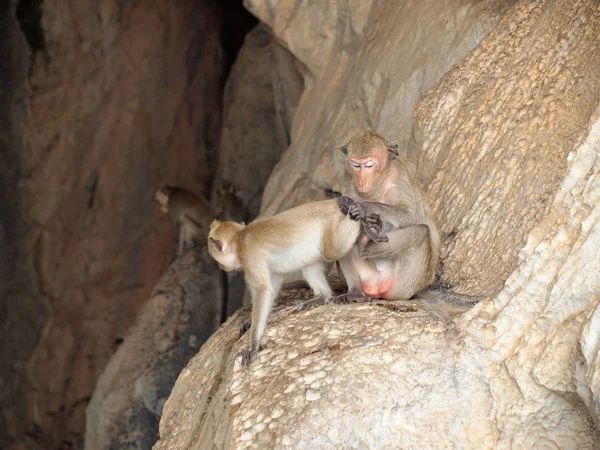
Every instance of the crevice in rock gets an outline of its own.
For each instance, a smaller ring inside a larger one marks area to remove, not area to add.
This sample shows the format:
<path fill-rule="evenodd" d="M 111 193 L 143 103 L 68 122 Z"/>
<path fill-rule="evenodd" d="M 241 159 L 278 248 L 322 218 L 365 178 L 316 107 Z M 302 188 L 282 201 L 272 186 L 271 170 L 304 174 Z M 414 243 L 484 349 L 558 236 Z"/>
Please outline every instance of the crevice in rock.
<path fill-rule="evenodd" d="M 20 0 L 16 6 L 16 16 L 19 26 L 27 41 L 30 51 L 30 66 L 29 70 L 31 75 L 31 69 L 33 65 L 33 61 L 36 53 L 41 52 L 49 59 L 49 55 L 47 51 L 44 32 L 41 24 L 43 0 Z"/>

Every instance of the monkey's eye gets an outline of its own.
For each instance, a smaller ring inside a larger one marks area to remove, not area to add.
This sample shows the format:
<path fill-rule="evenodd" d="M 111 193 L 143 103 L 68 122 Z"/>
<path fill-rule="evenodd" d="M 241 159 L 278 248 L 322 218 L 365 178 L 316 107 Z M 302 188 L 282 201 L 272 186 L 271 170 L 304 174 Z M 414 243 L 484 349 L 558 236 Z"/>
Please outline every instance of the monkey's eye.
<path fill-rule="evenodd" d="M 365 167 L 372 167 L 374 166 L 374 162 L 371 160 L 370 160 L 365 163 Z"/>
<path fill-rule="evenodd" d="M 360 166 L 360 164 L 359 163 L 354 161 L 350 161 L 352 166 L 356 168 L 359 168 Z"/>

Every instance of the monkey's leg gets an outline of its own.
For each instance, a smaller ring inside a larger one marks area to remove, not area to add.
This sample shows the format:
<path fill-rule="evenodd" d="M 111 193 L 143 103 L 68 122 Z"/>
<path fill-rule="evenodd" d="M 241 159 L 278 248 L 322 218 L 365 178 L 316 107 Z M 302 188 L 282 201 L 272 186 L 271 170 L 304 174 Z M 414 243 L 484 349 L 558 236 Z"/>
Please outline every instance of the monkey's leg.
<path fill-rule="evenodd" d="M 371 301 L 371 297 L 367 296 L 362 292 L 361 287 L 362 283 L 359 270 L 363 271 L 376 270 L 370 266 L 370 263 L 361 259 L 358 254 L 357 248 L 355 246 L 346 256 L 339 260 L 339 268 L 342 273 L 343 278 L 345 279 L 348 287 L 348 292 L 334 297 L 330 300 L 336 304 L 340 304 Z"/>
<path fill-rule="evenodd" d="M 384 263 L 390 271 L 390 277 L 376 281 L 376 287 L 381 297 L 388 299 L 405 300 L 410 298 L 434 280 L 430 279 L 433 274 L 428 270 L 431 257 L 431 249 L 429 237 L 429 228 L 425 225 L 417 225 L 392 231 L 388 234 L 390 241 L 386 244 L 378 244 L 371 242 L 362 250 L 366 258 L 374 258 L 373 262 L 377 265 Z M 387 244 L 388 248 L 380 248 Z"/>
<path fill-rule="evenodd" d="M 265 331 L 270 312 L 282 281 L 280 277 L 271 276 L 267 267 L 262 265 L 246 271 L 246 279 L 252 295 L 252 325 L 250 329 L 250 344 L 248 348 L 240 353 L 241 359 L 241 363 L 246 366 L 250 364 L 252 357 L 257 353 L 260 348 L 260 343 Z"/>
<path fill-rule="evenodd" d="M 302 304 L 297 307 L 297 311 L 302 311 L 324 304 L 330 299 L 332 292 L 327 280 L 324 269 L 324 265 L 322 263 L 318 263 L 305 267 L 302 271 L 304 277 L 313 291 L 315 298 Z"/>
<path fill-rule="evenodd" d="M 422 224 L 405 227 L 387 233 L 388 238 L 388 242 L 378 243 L 370 241 L 360 250 L 360 256 L 364 258 L 396 258 L 403 257 L 410 253 L 415 249 L 429 243 L 429 226 Z"/>
<path fill-rule="evenodd" d="M 277 294 L 280 290 L 283 279 L 282 277 L 277 275 L 272 275 L 272 282 L 273 290 L 276 292 L 275 297 Z M 244 335 L 252 326 L 252 319 L 248 319 L 241 324 L 240 331 L 240 337 Z M 254 294 L 251 293 L 252 299 L 254 299 Z"/>
<path fill-rule="evenodd" d="M 346 216 L 331 230 L 325 238 L 323 244 L 323 255 L 326 260 L 331 261 L 338 261 L 351 251 L 360 234 L 361 227 L 361 223 L 353 220 Z M 346 198 L 348 197 L 340 197 L 340 199 Z"/>

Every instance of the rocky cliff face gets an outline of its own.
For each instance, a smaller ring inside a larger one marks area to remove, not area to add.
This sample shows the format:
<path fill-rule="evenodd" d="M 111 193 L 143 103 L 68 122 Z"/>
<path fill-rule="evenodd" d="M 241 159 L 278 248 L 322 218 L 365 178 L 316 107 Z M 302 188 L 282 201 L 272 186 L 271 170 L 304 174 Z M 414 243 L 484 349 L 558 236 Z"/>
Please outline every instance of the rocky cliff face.
<path fill-rule="evenodd" d="M 596 448 L 600 443 L 598 352 L 600 224 L 599 220 L 600 88 L 600 11 L 595 0 L 488 3 L 484 2 L 352 2 L 346 7 L 282 0 L 276 2 L 246 1 L 304 65 L 306 88 L 294 118 L 291 145 L 274 171 L 263 197 L 263 213 L 269 214 L 318 195 L 321 188 L 340 186 L 341 161 L 333 150 L 349 130 L 370 125 L 400 142 L 417 162 L 445 239 L 443 277 L 464 291 L 489 297 L 474 309 L 452 320 L 415 302 L 378 302 L 368 305 L 327 306 L 299 314 L 280 313 L 272 318 L 261 353 L 247 370 L 235 358 L 247 341 L 237 336 L 237 327 L 248 315 L 243 310 L 213 336 L 182 373 L 164 409 L 157 449 L 246 448 L 447 448 L 449 440 L 467 448 Z M 431 89 L 420 102 L 411 122 L 413 108 L 426 89 Z"/>
<path fill-rule="evenodd" d="M 116 349 L 172 254 L 173 229 L 167 218 L 160 215 L 151 198 L 160 181 L 179 184 L 208 194 L 219 139 L 221 119 L 221 92 L 226 64 L 222 49 L 222 9 L 213 0 L 192 0 L 179 2 L 53 1 L 39 2 L 5 2 L 1 16 L 8 37 L 2 39 L 2 61 L 9 61 L 9 71 L 2 75 L 2 120 L 12 132 L 2 138 L 3 158 L 11 159 L 2 202 L 4 217 L 2 239 L 12 250 L 3 255 L 7 268 L 1 276 L 10 282 L 2 315 L 3 338 L 10 367 L 2 369 L 1 396 L 16 406 L 3 415 L 8 448 L 67 448 L 81 445 L 85 408 L 100 373 Z"/>

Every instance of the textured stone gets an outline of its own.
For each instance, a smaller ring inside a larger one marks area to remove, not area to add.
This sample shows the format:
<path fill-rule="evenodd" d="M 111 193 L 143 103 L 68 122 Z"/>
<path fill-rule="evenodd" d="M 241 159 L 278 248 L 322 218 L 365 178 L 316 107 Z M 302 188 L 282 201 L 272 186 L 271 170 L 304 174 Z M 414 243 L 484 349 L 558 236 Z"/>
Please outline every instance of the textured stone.
<path fill-rule="evenodd" d="M 156 450 L 220 448 L 476 448 L 571 448 L 594 449 L 600 446 L 599 316 L 600 288 L 600 77 L 600 11 L 595 0 L 558 0 L 499 5 L 507 10 L 493 30 L 426 95 L 415 112 L 414 132 L 406 153 L 417 160 L 445 238 L 443 277 L 466 292 L 487 294 L 488 299 L 453 320 L 416 302 L 379 302 L 363 305 L 330 305 L 294 315 L 289 308 L 271 317 L 263 348 L 248 369 L 240 365 L 237 355 L 249 338 L 238 339 L 236 329 L 249 314 L 243 310 L 214 335 L 181 374 L 165 407 Z M 343 8 L 301 7 L 294 1 L 264 2 L 248 2 L 297 55 L 317 61 L 304 61 L 317 85 L 325 77 L 330 86 L 321 85 L 319 101 L 312 97 L 309 83 L 294 119 L 295 139 L 276 169 L 265 193 L 264 214 L 287 206 L 287 196 L 300 185 L 299 202 L 316 186 L 336 186 L 340 163 L 325 150 L 347 126 L 373 125 L 387 136 L 386 126 L 402 128 L 401 114 L 374 118 L 372 112 L 396 92 L 399 80 L 373 75 L 375 87 L 365 99 L 373 105 L 348 108 L 361 86 L 345 76 L 333 77 L 328 59 L 361 75 L 366 61 L 337 46 L 352 22 Z M 392 37 L 393 8 L 418 8 L 409 1 L 403 6 L 376 5 L 389 13 L 379 17 L 374 3 L 365 18 L 374 35 L 358 41 L 369 47 L 370 74 L 388 61 L 377 53 Z M 331 29 L 320 37 L 325 56 L 316 56 L 315 44 L 298 39 L 300 29 L 308 36 L 327 19 Z M 416 16 L 406 15 L 407 27 L 417 27 L 433 6 L 427 2 Z M 482 11 L 492 5 L 480 3 L 465 11 Z"/>
<path fill-rule="evenodd" d="M 11 184 L 1 208 L 10 226 L 5 236 L 12 249 L 5 257 L 22 266 L 11 274 L 10 296 L 2 307 L 2 337 L 8 359 L 7 378 L 0 383 L 0 391 L 11 390 L 12 408 L 4 410 L 0 431 L 1 447 L 21 446 L 34 441 L 43 448 L 81 447 L 86 407 L 98 377 L 173 255 L 173 228 L 153 202 L 153 193 L 160 182 L 181 184 L 208 195 L 218 142 L 221 121 L 220 106 L 225 63 L 221 49 L 221 8 L 212 0 L 124 2 L 120 1 L 45 0 L 41 2 L 10 1 L 1 8 L 4 39 L 2 57 L 2 94 L 5 99 L 5 67 L 16 66 L 6 72 L 18 77 L 10 103 L 14 131 L 20 138 L 10 141 L 11 177 L 2 182 Z M 12 13 L 15 7 L 22 11 L 20 27 L 28 34 L 22 36 Z M 41 5 L 40 18 L 34 16 L 26 9 Z M 41 41 L 31 38 L 37 27 Z M 31 52 L 28 56 L 26 38 Z"/>
<path fill-rule="evenodd" d="M 116 448 L 149 449 L 158 439 L 158 424 L 164 404 L 179 373 L 221 322 L 223 304 L 222 273 L 207 252 L 205 247 L 186 252 L 174 261 L 155 287 L 152 295 L 142 308 L 136 320 L 102 374 L 87 409 L 85 448 L 96 450 Z"/>

